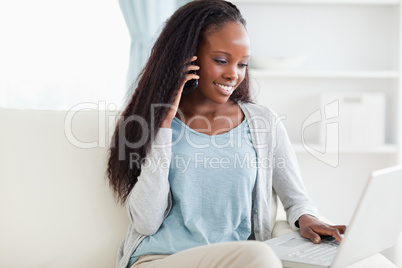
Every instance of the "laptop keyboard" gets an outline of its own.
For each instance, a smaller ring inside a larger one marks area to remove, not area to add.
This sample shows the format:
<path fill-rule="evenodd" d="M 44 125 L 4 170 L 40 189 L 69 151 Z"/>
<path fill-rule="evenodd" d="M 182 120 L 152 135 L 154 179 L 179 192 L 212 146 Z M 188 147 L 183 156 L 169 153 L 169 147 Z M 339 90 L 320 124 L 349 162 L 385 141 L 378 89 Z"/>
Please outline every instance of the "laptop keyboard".
<path fill-rule="evenodd" d="M 333 237 L 325 237 L 327 238 L 323 238 L 321 243 L 308 248 L 307 249 L 294 252 L 288 255 L 290 257 L 301 259 L 306 259 L 323 262 L 332 261 L 334 258 L 336 254 L 339 244 L 339 242 Z"/>

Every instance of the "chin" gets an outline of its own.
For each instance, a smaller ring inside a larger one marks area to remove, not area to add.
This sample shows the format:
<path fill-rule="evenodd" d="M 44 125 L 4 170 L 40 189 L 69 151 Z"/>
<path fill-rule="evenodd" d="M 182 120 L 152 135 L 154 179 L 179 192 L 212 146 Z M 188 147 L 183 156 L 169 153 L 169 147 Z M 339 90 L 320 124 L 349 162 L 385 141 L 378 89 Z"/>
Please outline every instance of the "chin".
<path fill-rule="evenodd" d="M 213 102 L 217 104 L 225 104 L 229 101 L 230 97 L 231 96 L 219 96 L 221 97 L 209 98 L 212 102 Z"/>
<path fill-rule="evenodd" d="M 229 94 L 223 94 L 216 90 L 215 86 L 211 87 L 213 88 L 208 88 L 208 90 L 201 90 L 199 87 L 199 91 L 198 93 L 203 95 L 203 98 L 205 98 L 214 103 L 219 104 L 226 104 L 229 100 L 234 91 Z"/>

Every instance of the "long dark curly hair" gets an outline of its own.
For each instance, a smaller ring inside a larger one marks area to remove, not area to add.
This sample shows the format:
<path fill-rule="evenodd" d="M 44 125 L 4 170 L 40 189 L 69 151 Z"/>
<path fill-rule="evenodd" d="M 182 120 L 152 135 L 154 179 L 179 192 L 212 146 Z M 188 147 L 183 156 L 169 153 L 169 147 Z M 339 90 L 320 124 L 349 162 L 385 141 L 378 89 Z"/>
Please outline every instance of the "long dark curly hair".
<path fill-rule="evenodd" d="M 208 30 L 208 34 L 219 29 L 229 22 L 239 23 L 246 26 L 246 22 L 237 7 L 230 2 L 219 0 L 195 0 L 179 8 L 167 21 L 159 37 L 154 44 L 149 58 L 144 68 L 137 79 L 138 83 L 136 88 L 126 107 L 123 111 L 115 130 L 110 148 L 107 172 L 109 183 L 114 192 L 116 199 L 119 203 L 124 204 L 130 192 L 134 186 L 141 171 L 141 165 L 133 164 L 133 156 L 136 163 L 141 163 L 145 158 L 158 131 L 159 127 L 166 116 L 169 108 L 168 104 L 173 103 L 185 78 L 187 68 L 190 63 L 190 59 L 194 56 L 203 33 Z M 232 94 L 231 99 L 238 102 L 250 102 L 248 69 L 244 80 Z"/>

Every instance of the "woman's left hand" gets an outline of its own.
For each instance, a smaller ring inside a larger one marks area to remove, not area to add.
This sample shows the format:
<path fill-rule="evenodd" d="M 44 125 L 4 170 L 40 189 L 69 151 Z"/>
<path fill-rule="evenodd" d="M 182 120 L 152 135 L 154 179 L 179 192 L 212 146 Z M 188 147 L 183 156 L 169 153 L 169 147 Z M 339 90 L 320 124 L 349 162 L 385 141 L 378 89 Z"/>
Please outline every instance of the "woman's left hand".
<path fill-rule="evenodd" d="M 346 225 L 329 225 L 321 221 L 315 217 L 308 215 L 302 215 L 299 219 L 300 234 L 304 237 L 312 241 L 317 244 L 321 242 L 321 238 L 320 235 L 334 236 L 340 243 L 342 239 L 341 235 L 345 233 L 346 229 Z"/>

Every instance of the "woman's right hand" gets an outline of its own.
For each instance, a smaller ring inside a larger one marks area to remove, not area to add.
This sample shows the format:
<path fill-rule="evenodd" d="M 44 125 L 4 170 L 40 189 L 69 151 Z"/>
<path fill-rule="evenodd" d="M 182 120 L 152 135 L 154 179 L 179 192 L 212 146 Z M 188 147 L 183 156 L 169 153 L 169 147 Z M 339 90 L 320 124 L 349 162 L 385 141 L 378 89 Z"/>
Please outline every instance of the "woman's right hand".
<path fill-rule="evenodd" d="M 176 115 L 180 101 L 185 83 L 190 80 L 195 79 L 199 79 L 199 75 L 192 73 L 187 73 L 187 74 L 186 77 L 181 86 L 175 100 L 174 101 L 170 106 L 169 112 L 164 120 L 163 122 L 162 120 L 161 128 L 170 128 L 171 126 L 172 121 Z M 190 64 L 187 69 L 187 72 L 188 72 L 192 70 L 198 71 L 200 67 L 199 66 Z M 197 58 L 195 55 L 191 60 L 191 62 L 195 61 Z"/>

